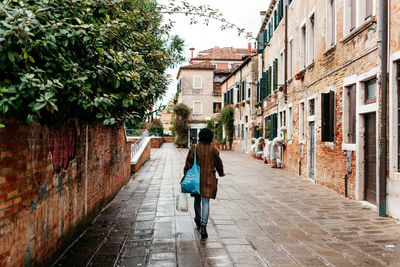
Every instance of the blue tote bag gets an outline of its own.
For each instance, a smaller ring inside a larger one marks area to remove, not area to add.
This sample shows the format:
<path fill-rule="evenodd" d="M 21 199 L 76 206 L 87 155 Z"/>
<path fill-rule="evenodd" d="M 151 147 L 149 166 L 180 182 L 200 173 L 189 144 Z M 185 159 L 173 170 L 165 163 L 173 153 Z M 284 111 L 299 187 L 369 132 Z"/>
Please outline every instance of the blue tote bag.
<path fill-rule="evenodd" d="M 194 161 L 193 166 L 187 171 L 185 176 L 181 184 L 181 192 L 183 193 L 200 194 L 200 168 L 197 164 L 196 148 L 195 144 Z"/>

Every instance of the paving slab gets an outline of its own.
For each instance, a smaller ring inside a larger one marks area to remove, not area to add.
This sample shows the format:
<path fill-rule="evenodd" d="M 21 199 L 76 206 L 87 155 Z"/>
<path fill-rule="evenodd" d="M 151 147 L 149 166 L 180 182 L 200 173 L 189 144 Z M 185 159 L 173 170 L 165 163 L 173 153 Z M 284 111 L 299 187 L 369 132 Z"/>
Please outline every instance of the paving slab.
<path fill-rule="evenodd" d="M 179 191 L 179 181 L 182 176 L 184 163 L 188 149 L 176 149 L 172 144 L 165 144 L 159 149 L 151 149 L 152 158 L 140 169 L 101 213 L 86 231 L 53 265 L 58 266 L 205 266 L 340 266 L 400 266 L 400 223 L 390 218 L 380 218 L 376 210 L 357 201 L 345 198 L 337 193 L 310 180 L 295 176 L 282 169 L 272 169 L 261 161 L 244 154 L 228 151 L 220 151 L 227 176 L 219 179 L 217 199 L 210 202 L 210 218 L 208 228 L 209 238 L 203 241 L 194 222 L 193 198 L 188 197 L 189 211 L 185 213 L 175 210 L 175 199 Z"/>

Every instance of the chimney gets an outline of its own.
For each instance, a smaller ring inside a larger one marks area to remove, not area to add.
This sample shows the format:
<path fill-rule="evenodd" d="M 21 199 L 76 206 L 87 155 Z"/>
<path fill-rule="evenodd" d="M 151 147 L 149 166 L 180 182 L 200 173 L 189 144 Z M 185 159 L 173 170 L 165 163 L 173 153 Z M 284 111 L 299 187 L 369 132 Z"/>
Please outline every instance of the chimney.
<path fill-rule="evenodd" d="M 189 48 L 189 49 L 191 52 L 191 58 L 192 60 L 194 56 L 194 52 L 195 48 Z"/>
<path fill-rule="evenodd" d="M 252 51 L 252 47 L 251 43 L 248 43 L 248 52 L 250 55 Z"/>

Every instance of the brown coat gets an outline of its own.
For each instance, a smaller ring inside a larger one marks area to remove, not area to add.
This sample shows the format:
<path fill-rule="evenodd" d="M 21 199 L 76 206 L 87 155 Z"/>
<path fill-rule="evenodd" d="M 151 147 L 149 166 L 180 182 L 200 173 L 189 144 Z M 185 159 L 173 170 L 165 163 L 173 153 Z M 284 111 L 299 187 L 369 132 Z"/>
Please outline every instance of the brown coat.
<path fill-rule="evenodd" d="M 217 191 L 218 180 L 215 173 L 218 171 L 219 176 L 223 176 L 224 172 L 222 162 L 219 156 L 219 152 L 213 144 L 204 143 L 200 142 L 197 146 L 197 163 L 200 168 L 200 193 L 201 197 L 211 198 L 215 199 Z M 194 156 L 195 146 L 193 145 L 190 149 L 187 156 L 186 163 L 184 169 L 184 174 L 193 166 L 194 160 Z"/>

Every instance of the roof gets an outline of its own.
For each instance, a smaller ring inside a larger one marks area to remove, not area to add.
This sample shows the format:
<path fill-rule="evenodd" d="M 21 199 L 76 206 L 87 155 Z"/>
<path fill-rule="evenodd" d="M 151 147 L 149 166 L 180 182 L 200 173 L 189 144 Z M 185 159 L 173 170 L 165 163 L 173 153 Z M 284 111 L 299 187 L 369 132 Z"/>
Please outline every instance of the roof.
<path fill-rule="evenodd" d="M 258 55 L 253 55 L 251 56 L 246 58 L 241 65 L 236 68 L 233 72 L 222 81 L 221 84 L 225 83 L 228 79 L 234 75 L 241 69 L 251 61 L 253 57 L 257 56 Z"/>
<path fill-rule="evenodd" d="M 214 47 L 216 48 L 211 48 L 206 50 L 200 51 L 197 56 L 192 59 L 193 61 L 200 60 L 242 60 L 244 56 L 247 56 L 253 53 L 256 53 L 256 49 L 252 49 L 251 53 L 247 48 L 236 48 L 228 47 L 222 48 Z"/>
<path fill-rule="evenodd" d="M 181 66 L 178 72 L 177 77 L 179 77 L 181 70 L 215 70 L 215 67 L 210 65 L 210 62 L 199 62 L 201 63 L 196 63 L 184 66 Z"/>
<path fill-rule="evenodd" d="M 273 13 L 274 8 L 277 2 L 277 0 L 271 0 L 267 11 L 262 11 L 265 12 L 265 16 L 261 24 L 261 26 L 259 32 L 260 33 L 262 33 L 264 30 L 266 26 L 269 19 Z"/>
<path fill-rule="evenodd" d="M 219 68 L 215 69 L 214 73 L 228 74 L 232 72 L 232 69 L 217 69 Z"/>

